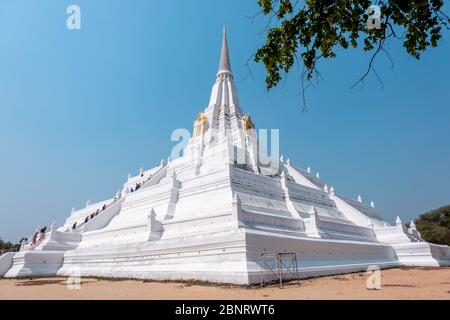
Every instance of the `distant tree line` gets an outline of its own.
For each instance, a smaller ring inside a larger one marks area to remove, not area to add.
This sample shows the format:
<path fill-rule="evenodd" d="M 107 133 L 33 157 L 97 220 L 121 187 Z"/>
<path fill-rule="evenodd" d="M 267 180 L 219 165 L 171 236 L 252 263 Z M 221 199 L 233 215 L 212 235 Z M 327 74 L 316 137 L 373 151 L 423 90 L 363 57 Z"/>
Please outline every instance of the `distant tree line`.
<path fill-rule="evenodd" d="M 18 244 L 14 244 L 9 241 L 7 242 L 3 241 L 0 237 L 0 250 L 5 251 L 18 251 L 20 247 L 20 245 Z"/>
<path fill-rule="evenodd" d="M 425 213 L 420 215 L 415 221 L 416 227 L 425 241 L 433 243 L 438 244 L 450 245 L 450 205 L 448 205 Z"/>

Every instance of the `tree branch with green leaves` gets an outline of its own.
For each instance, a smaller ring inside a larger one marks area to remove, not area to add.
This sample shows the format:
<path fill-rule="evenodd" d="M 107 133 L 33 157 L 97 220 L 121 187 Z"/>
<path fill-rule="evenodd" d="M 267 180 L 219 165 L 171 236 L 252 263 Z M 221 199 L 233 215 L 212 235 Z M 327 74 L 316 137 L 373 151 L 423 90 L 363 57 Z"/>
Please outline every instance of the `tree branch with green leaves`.
<path fill-rule="evenodd" d="M 255 62 L 263 62 L 267 73 L 265 82 L 268 90 L 275 87 L 283 77 L 283 73 L 288 73 L 296 62 L 303 65 L 303 71 L 300 76 L 302 81 L 302 93 L 309 86 L 304 83 L 311 82 L 318 73 L 318 64 L 319 60 L 335 58 L 339 49 L 360 49 L 370 56 L 367 69 L 352 87 L 363 82 L 372 70 L 379 79 L 373 65 L 376 58 L 383 51 L 393 63 L 385 47 L 387 40 L 400 41 L 408 55 L 419 60 L 422 53 L 431 47 L 436 47 L 442 36 L 442 31 L 449 28 L 450 20 L 447 14 L 443 10 L 443 0 L 388 0 L 373 2 L 366 0 L 307 0 L 301 5 L 298 0 L 257 0 L 263 15 L 270 17 L 270 21 L 276 18 L 276 26 L 268 26 L 265 45 L 258 49 L 254 57 Z M 379 28 L 369 28 L 367 22 L 371 20 L 367 9 L 372 5 L 376 5 L 380 9 L 381 15 Z"/>

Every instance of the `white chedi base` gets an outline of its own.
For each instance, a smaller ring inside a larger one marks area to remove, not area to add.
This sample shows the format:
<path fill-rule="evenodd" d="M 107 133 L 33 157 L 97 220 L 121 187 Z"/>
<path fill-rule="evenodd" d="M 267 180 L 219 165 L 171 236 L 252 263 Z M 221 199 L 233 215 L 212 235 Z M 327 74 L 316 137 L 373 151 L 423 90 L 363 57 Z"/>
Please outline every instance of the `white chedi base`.
<path fill-rule="evenodd" d="M 425 242 L 413 242 L 409 243 L 401 243 L 392 245 L 396 252 L 398 259 L 402 265 L 409 266 L 433 266 L 437 267 L 442 266 L 450 267 L 450 250 L 449 246 L 443 245 L 438 245 Z"/>
<path fill-rule="evenodd" d="M 63 262 L 64 251 L 21 251 L 14 255 L 13 263 L 11 267 L 4 276 L 7 278 L 41 276 L 51 276 L 55 275 L 61 267 Z"/>

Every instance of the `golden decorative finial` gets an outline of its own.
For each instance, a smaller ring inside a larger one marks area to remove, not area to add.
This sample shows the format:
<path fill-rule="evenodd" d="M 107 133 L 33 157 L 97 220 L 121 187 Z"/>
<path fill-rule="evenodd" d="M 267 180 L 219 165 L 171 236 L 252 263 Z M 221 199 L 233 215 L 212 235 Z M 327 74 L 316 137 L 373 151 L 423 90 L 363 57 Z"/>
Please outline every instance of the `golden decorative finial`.
<path fill-rule="evenodd" d="M 244 131 L 244 132 L 248 133 L 246 132 L 251 129 L 255 129 L 255 126 L 250 115 L 248 114 L 246 114 L 242 119 L 242 123 Z"/>
<path fill-rule="evenodd" d="M 200 112 L 197 117 L 195 123 L 194 121 L 193 135 L 192 135 L 193 137 L 199 134 L 197 133 L 200 132 L 202 136 L 205 133 L 207 117 L 206 116 L 203 112 Z M 199 128 L 200 126 L 200 130 L 198 130 Z"/>

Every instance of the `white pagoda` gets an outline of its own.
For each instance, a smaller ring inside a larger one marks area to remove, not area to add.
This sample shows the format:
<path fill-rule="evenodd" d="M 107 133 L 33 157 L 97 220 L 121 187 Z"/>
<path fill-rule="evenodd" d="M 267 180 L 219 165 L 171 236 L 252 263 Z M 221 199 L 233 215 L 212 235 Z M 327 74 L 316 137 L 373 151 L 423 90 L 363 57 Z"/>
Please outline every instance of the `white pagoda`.
<path fill-rule="evenodd" d="M 208 106 L 199 114 L 194 123 L 193 134 L 181 157 L 167 160 L 148 170 L 141 169 L 137 176 L 129 176 L 122 189 L 112 198 L 96 203 L 87 203 L 85 208 L 73 210 L 61 228 L 53 224 L 49 230 L 39 229 L 23 243 L 20 252 L 4 254 L 0 259 L 0 276 L 13 277 L 44 275 L 70 275 L 127 278 L 186 280 L 192 279 L 226 283 L 247 284 L 278 280 L 281 258 L 288 256 L 292 264 L 298 266 L 299 277 L 304 277 L 360 271 L 374 265 L 382 268 L 406 265 L 435 266 L 450 265 L 450 247 L 423 242 L 413 223 L 408 230 L 398 218 L 395 225 L 389 225 L 377 212 L 373 203 L 365 204 L 362 198 L 351 200 L 341 195 L 308 169 L 304 170 L 295 167 L 290 160 L 274 159 L 259 151 L 257 137 L 251 116 L 242 112 L 232 74 L 226 34 L 224 30 L 219 67 Z M 288 271 L 285 277 L 294 277 Z"/>

